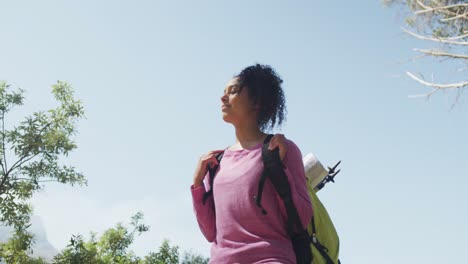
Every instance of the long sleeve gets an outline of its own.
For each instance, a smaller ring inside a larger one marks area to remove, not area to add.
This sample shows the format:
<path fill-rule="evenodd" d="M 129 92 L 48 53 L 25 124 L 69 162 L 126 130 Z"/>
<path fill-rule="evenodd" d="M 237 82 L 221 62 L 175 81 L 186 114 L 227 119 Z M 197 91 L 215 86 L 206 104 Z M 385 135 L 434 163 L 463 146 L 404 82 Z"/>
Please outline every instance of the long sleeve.
<path fill-rule="evenodd" d="M 296 207 L 304 229 L 310 222 L 313 212 L 311 201 L 308 192 L 306 179 L 304 167 L 302 160 L 302 155 L 299 149 L 296 144 L 289 140 L 287 140 L 288 145 L 288 149 L 284 159 L 283 160 L 284 169 L 290 185 L 292 196 L 293 201 L 295 206 Z"/>
<path fill-rule="evenodd" d="M 194 212 L 200 229 L 203 234 L 208 241 L 211 242 L 215 241 L 216 233 L 215 215 L 214 202 L 213 195 L 211 195 L 206 201 L 203 205 L 203 197 L 206 191 L 206 189 L 204 185 L 194 188 L 192 184 L 191 189 Z"/>

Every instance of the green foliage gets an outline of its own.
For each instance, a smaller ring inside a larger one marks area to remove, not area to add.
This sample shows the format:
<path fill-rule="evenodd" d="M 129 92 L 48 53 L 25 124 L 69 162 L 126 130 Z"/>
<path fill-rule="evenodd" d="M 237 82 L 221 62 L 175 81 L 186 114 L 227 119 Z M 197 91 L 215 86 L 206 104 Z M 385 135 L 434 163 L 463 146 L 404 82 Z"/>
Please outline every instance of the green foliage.
<path fill-rule="evenodd" d="M 171 246 L 168 240 L 164 240 L 157 253 L 150 253 L 145 258 L 143 263 L 148 264 L 179 264 L 177 263 L 186 264 L 208 264 L 209 258 L 204 257 L 191 251 L 189 252 L 185 252 L 183 256 L 182 260 L 180 260 L 179 247 L 177 246 Z"/>
<path fill-rule="evenodd" d="M 30 257 L 31 252 L 32 254 L 31 245 L 33 242 L 33 235 L 24 228 L 17 228 L 14 232 L 12 237 L 5 243 L 0 243 L 0 260 L 8 264 L 18 263 L 33 264 L 41 264 L 46 263 L 43 259 Z"/>
<path fill-rule="evenodd" d="M 7 263 L 26 263 L 29 259 L 28 253 L 30 253 L 30 246 L 32 242 L 33 236 L 29 233 L 22 229 L 17 229 L 7 243 L 0 244 L 0 260 L 4 260 Z"/>
<path fill-rule="evenodd" d="M 132 217 L 131 225 L 132 229 L 131 230 L 119 223 L 113 228 L 106 230 L 100 238 L 96 240 L 96 234 L 92 234 L 89 241 L 84 241 L 81 235 L 72 236 L 70 243 L 61 253 L 54 257 L 54 263 L 65 263 L 76 264 L 80 263 L 101 264 L 111 264 L 116 263 L 127 264 L 142 263 L 139 258 L 134 255 L 135 254 L 128 249 L 136 237 L 149 230 L 149 227 L 139 222 L 143 219 L 143 214 L 139 212 Z"/>
<path fill-rule="evenodd" d="M 0 260 L 8 264 L 13 263 L 38 264 L 47 262 L 39 258 L 31 257 L 32 252 L 31 247 L 34 241 L 32 234 L 27 231 L 30 225 L 31 206 L 27 202 L 35 192 L 44 188 L 43 183 L 53 181 L 73 185 L 81 185 L 86 184 L 85 178 L 74 167 L 61 165 L 59 161 L 77 147 L 72 138 L 76 133 L 76 122 L 84 117 L 83 107 L 80 101 L 74 98 L 72 88 L 67 83 L 59 82 L 52 87 L 52 93 L 59 104 L 56 108 L 45 111 L 34 112 L 11 129 L 7 129 L 5 120 L 11 110 L 23 104 L 23 89 L 13 90 L 6 82 L 0 82 L 0 224 L 14 227 L 11 239 L 4 243 L 0 243 Z M 67 247 L 54 257 L 53 263 L 68 264 L 86 263 L 91 264 L 112 264 L 179 263 L 179 247 L 170 245 L 166 239 L 157 252 L 150 253 L 142 258 L 138 257 L 129 249 L 135 238 L 148 231 L 150 227 L 140 223 L 143 218 L 143 213 L 138 213 L 131 217 L 130 227 L 119 224 L 107 230 L 98 238 L 96 234 L 92 234 L 88 240 L 79 235 L 72 236 Z M 192 253 L 186 253 L 181 263 L 208 263 L 207 259 Z"/>
<path fill-rule="evenodd" d="M 163 241 L 157 252 L 150 252 L 146 257 L 137 257 L 129 248 L 137 237 L 149 230 L 148 226 L 141 223 L 143 219 L 143 214 L 140 211 L 131 218 L 129 228 L 119 223 L 114 227 L 108 229 L 98 238 L 96 233 L 91 233 L 90 237 L 87 241 L 80 235 L 73 235 L 67 247 L 54 257 L 52 263 L 57 264 L 165 264 L 207 264 L 209 259 L 192 252 L 185 252 L 182 260 L 180 261 L 179 247 L 170 245 L 168 240 Z M 46 263 L 43 259 L 30 257 L 32 252 L 30 248 L 33 238 L 31 234 L 26 231 L 26 229 L 16 231 L 13 237 L 7 242 L 0 246 L 0 260 L 4 260 L 6 264 L 14 263 L 37 264 Z"/>
<path fill-rule="evenodd" d="M 177 246 L 171 247 L 168 240 L 164 240 L 161 246 L 160 247 L 158 252 L 154 253 L 150 253 L 145 259 L 145 263 L 150 264 L 178 264 L 179 262 L 179 247 Z"/>
<path fill-rule="evenodd" d="M 146 256 L 142 258 L 136 256 L 129 248 L 136 237 L 149 230 L 149 226 L 139 223 L 143 219 L 143 215 L 140 211 L 132 217 L 130 229 L 119 223 L 113 228 L 106 230 L 98 240 L 96 234 L 92 234 L 89 241 L 84 241 L 82 236 L 73 236 L 68 246 L 61 253 L 54 257 L 54 263 L 59 264 L 76 264 L 80 263 L 99 264 L 179 264 L 179 246 L 171 246 L 168 240 L 164 240 L 162 244 L 157 252 L 151 252 Z M 191 252 L 184 255 L 183 264 L 208 264 L 208 259 Z"/>
<path fill-rule="evenodd" d="M 32 211 L 31 207 L 27 204 L 27 200 L 32 197 L 33 193 L 41 189 L 44 182 L 55 181 L 72 185 L 79 184 L 86 184 L 85 178 L 72 167 L 58 164 L 60 157 L 68 155 L 76 146 L 71 137 L 76 133 L 75 123 L 84 116 L 83 106 L 79 100 L 74 99 L 72 87 L 64 82 L 58 81 L 52 88 L 52 92 L 59 105 L 53 110 L 35 112 L 27 117 L 12 129 L 8 130 L 5 125 L 7 114 L 14 108 L 23 104 L 23 90 L 19 89 L 15 92 L 6 82 L 0 82 L 0 223 L 17 228 L 23 227 L 29 223 L 29 216 Z"/>
<path fill-rule="evenodd" d="M 117 224 L 117 227 L 106 230 L 97 244 L 98 252 L 104 263 L 138 263 L 137 259 L 133 253 L 128 251 L 128 247 L 132 244 L 135 236 L 135 232 L 129 232 L 129 230 L 120 224 Z"/>
<path fill-rule="evenodd" d="M 85 263 L 94 264 L 103 263 L 98 260 L 97 255 L 97 249 L 95 239 L 93 235 L 89 242 L 85 242 L 80 235 L 72 236 L 69 244 L 66 249 L 64 249 L 61 253 L 54 257 L 54 263 L 67 263 L 74 264 Z"/>
<path fill-rule="evenodd" d="M 181 262 L 181 264 L 208 264 L 209 260 L 209 258 L 204 257 L 200 255 L 196 254 L 192 252 L 186 252 Z"/>
<path fill-rule="evenodd" d="M 84 117 L 83 106 L 79 100 L 74 99 L 72 87 L 64 82 L 58 82 L 52 86 L 52 93 L 59 104 L 56 108 L 45 111 L 34 112 L 11 129 L 7 129 L 5 124 L 9 112 L 15 108 L 22 105 L 24 100 L 23 89 L 13 90 L 6 82 L 0 81 L 0 224 L 13 227 L 15 231 L 12 238 L 6 243 L 0 243 L 0 259 L 10 263 L 38 263 L 37 260 L 28 257 L 33 240 L 31 234 L 26 231 L 29 225 L 32 208 L 27 202 L 35 192 L 43 188 L 43 183 L 53 181 L 74 185 L 86 184 L 86 180 L 82 174 L 76 171 L 74 167 L 61 165 L 58 160 L 62 157 L 67 156 L 76 146 L 71 137 L 76 133 L 75 125 L 78 120 Z"/>

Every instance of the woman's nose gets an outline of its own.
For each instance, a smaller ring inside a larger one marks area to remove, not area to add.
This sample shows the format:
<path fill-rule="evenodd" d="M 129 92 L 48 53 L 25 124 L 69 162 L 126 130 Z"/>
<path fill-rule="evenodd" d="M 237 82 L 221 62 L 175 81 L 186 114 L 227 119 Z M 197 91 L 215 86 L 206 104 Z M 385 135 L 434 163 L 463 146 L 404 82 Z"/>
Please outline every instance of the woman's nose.
<path fill-rule="evenodd" d="M 227 102 L 227 93 L 225 93 L 221 96 L 220 100 L 221 98 L 221 102 Z"/>

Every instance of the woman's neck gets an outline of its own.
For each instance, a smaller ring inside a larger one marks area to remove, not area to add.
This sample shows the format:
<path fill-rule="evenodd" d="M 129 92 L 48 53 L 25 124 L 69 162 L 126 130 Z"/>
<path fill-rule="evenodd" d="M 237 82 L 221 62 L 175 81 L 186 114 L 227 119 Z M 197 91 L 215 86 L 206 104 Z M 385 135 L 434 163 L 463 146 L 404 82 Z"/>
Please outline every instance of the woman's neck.
<path fill-rule="evenodd" d="M 242 127 L 236 126 L 235 128 L 236 140 L 236 144 L 232 146 L 233 150 L 244 149 L 248 149 L 253 147 L 264 141 L 266 134 L 264 133 L 255 125 L 256 126 L 248 126 Z"/>

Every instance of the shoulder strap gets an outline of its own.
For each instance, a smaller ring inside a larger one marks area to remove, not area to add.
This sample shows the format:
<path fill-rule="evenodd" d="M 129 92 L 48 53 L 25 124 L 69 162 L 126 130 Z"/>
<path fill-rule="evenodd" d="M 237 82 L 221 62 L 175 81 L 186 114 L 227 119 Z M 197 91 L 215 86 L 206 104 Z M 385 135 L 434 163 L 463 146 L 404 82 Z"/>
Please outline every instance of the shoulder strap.
<path fill-rule="evenodd" d="M 208 167 L 209 177 L 210 190 L 204 193 L 203 198 L 203 204 L 205 204 L 207 199 L 211 196 L 213 195 L 214 184 L 214 179 L 217 171 L 219 167 L 219 163 L 220 163 L 222 158 L 224 154 L 224 151 L 219 153 L 215 156 L 218 162 L 218 164 L 212 167 Z"/>
<path fill-rule="evenodd" d="M 280 158 L 278 149 L 271 151 L 268 148 L 269 142 L 273 135 L 269 135 L 265 141 L 262 150 L 262 157 L 264 165 L 264 170 L 259 183 L 258 194 L 256 198 L 257 205 L 264 210 L 261 206 L 261 198 L 263 191 L 264 183 L 267 177 L 269 178 L 278 194 L 283 201 L 287 212 L 287 225 L 289 234 L 291 235 L 295 232 L 302 232 L 303 228 L 296 208 L 292 200 L 291 189 Z"/>
<path fill-rule="evenodd" d="M 257 195 L 255 198 L 255 199 L 257 206 L 261 208 L 262 209 L 262 213 L 266 216 L 267 212 L 263 207 L 261 204 L 261 202 L 263 191 L 264 186 L 267 176 L 268 173 L 267 173 L 266 169 L 264 169 L 260 178 Z M 267 136 L 263 143 L 262 150 L 262 160 L 263 158 L 264 168 L 265 166 L 265 160 L 263 152 L 268 151 L 268 146 L 270 141 L 273 136 L 271 134 Z"/>
<path fill-rule="evenodd" d="M 299 264 L 308 263 L 312 263 L 312 253 L 310 249 L 310 238 L 307 230 L 303 228 L 298 212 L 293 202 L 291 190 L 289 182 L 284 170 L 282 162 L 280 158 L 278 148 L 272 151 L 268 150 L 268 144 L 265 143 L 262 149 L 262 157 L 264 165 L 264 173 L 262 174 L 262 178 L 268 177 L 273 185 L 276 191 L 284 203 L 287 215 L 287 231 L 291 239 L 296 257 L 296 262 Z M 263 183 L 259 185 L 259 194 L 261 193 L 260 188 L 263 188 Z"/>

